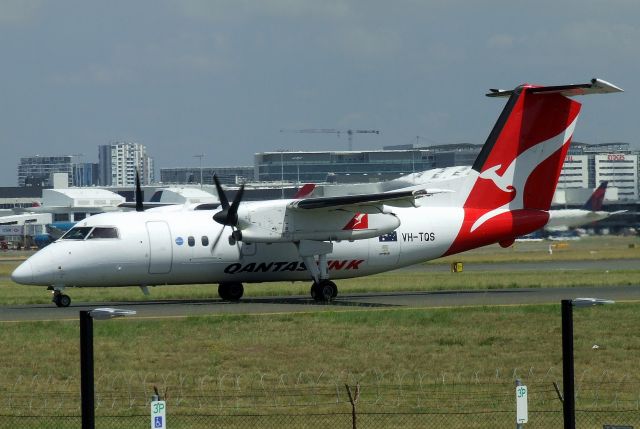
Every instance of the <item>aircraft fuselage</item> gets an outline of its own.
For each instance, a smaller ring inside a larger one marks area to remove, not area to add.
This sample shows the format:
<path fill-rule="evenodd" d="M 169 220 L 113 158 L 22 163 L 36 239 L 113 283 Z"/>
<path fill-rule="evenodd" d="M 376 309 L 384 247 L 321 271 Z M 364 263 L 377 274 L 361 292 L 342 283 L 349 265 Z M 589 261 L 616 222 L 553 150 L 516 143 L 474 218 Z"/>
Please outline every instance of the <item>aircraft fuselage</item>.
<path fill-rule="evenodd" d="M 252 243 L 242 242 L 232 245 L 226 240 L 232 231 L 227 227 L 213 252 L 212 244 L 223 228 L 211 220 L 212 211 L 186 211 L 182 212 L 110 213 L 93 216 L 77 225 L 84 226 L 112 227 L 117 229 L 117 238 L 79 239 L 61 239 L 44 248 L 31 257 L 21 270 L 14 273 L 14 278 L 26 285 L 109 286 L 250 282 L 310 280 L 310 276 L 293 243 Z M 336 279 L 364 276 L 389 270 L 442 256 L 456 237 L 463 215 L 463 209 L 433 209 L 410 208 L 394 210 L 401 219 L 401 226 L 392 233 L 370 239 L 333 242 L 333 252 L 327 255 L 330 277 Z M 416 216 L 417 212 L 424 212 L 424 216 Z"/>
<path fill-rule="evenodd" d="M 60 239 L 35 254 L 13 273 L 13 279 L 23 284 L 88 287 L 111 286 L 216 283 L 231 282 L 310 281 L 310 275 L 294 243 L 259 243 L 239 242 L 232 245 L 227 239 L 231 232 L 229 226 L 221 233 L 222 226 L 212 221 L 212 211 L 183 211 L 179 212 L 145 212 L 107 213 L 90 217 L 79 223 L 77 227 L 92 227 L 113 228 L 117 229 L 117 238 Z M 461 237 L 465 209 L 446 207 L 419 207 L 415 208 L 397 208 L 393 210 L 402 223 L 396 231 L 375 238 L 351 241 L 346 240 L 333 242 L 333 252 L 327 255 L 327 264 L 331 278 L 338 279 L 364 276 L 387 271 L 440 257 L 448 253 L 454 242 L 463 250 L 513 237 L 515 221 L 525 222 L 519 230 L 529 232 L 543 225 L 547 218 L 546 212 L 535 212 L 516 217 L 510 212 L 495 218 L 490 231 L 481 230 L 469 237 Z M 221 238 L 213 251 L 212 244 L 220 233 Z"/>

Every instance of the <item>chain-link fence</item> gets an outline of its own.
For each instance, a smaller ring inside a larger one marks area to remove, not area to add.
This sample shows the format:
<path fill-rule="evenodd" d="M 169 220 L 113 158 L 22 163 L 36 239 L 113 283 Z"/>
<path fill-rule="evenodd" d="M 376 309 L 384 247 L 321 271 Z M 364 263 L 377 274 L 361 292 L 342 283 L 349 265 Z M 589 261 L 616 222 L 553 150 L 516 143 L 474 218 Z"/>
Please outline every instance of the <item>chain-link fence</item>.
<path fill-rule="evenodd" d="M 254 374 L 187 377 L 179 374 L 147 375 L 126 379 L 100 377 L 96 378 L 96 428 L 150 428 L 150 400 L 156 385 L 167 403 L 167 423 L 169 428 L 248 427 L 278 427 L 319 428 L 352 427 L 354 415 L 358 428 L 416 427 L 427 428 L 513 428 L 515 424 L 515 379 L 519 377 L 529 388 L 529 421 L 526 429 L 562 427 L 563 419 L 558 370 L 553 368 L 541 373 L 512 371 L 505 373 L 500 371 L 447 374 L 383 373 L 372 371 L 357 374 L 345 373 L 329 376 L 325 374 Z M 19 377 L 13 382 L 0 384 L 0 429 L 27 428 L 80 428 L 80 405 L 79 380 L 70 378 L 61 384 L 50 379 L 35 376 L 30 379 Z M 632 426 L 640 429 L 640 383 L 630 376 L 615 377 L 605 373 L 595 376 L 586 372 L 576 377 L 576 422 L 578 428 L 601 428 L 605 425 Z"/>
<path fill-rule="evenodd" d="M 282 428 L 353 428 L 352 413 L 343 413 L 265 414 L 216 415 L 199 414 L 187 415 L 176 414 L 167 416 L 167 427 L 172 429 L 221 428 Z M 515 427 L 514 411 L 495 412 L 459 413 L 413 413 L 409 412 L 387 413 L 365 413 L 356 415 L 356 427 L 379 429 L 392 427 L 415 428 L 456 428 L 511 429 Z M 42 428 L 75 429 L 81 427 L 81 417 L 76 415 L 72 416 L 51 415 L 45 416 L 18 416 L 0 415 L 0 429 L 38 429 Z M 614 425 L 626 427 L 640 427 L 640 413 L 637 409 L 625 411 L 577 411 L 576 416 L 576 428 L 601 428 L 607 425 Z M 124 415 L 122 416 L 96 416 L 96 429 L 150 428 L 150 415 Z M 538 411 L 529 413 L 529 421 L 524 427 L 531 429 L 561 428 L 563 424 L 562 411 Z"/>

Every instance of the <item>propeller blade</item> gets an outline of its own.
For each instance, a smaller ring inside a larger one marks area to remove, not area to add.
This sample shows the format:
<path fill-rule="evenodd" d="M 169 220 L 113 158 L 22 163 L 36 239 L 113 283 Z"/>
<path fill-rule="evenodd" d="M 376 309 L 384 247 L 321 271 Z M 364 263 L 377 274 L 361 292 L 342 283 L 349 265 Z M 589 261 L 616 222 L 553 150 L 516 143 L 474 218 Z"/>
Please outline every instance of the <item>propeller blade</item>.
<path fill-rule="evenodd" d="M 228 223 L 228 213 L 229 209 L 227 208 L 215 213 L 213 216 L 213 220 L 222 225 L 227 225 Z"/>
<path fill-rule="evenodd" d="M 240 188 L 237 194 L 236 194 L 229 210 L 229 213 L 235 215 L 236 217 L 236 222 L 234 223 L 237 223 L 237 214 L 238 208 L 243 196 L 245 184 L 243 183 Z"/>
<path fill-rule="evenodd" d="M 213 177 L 216 188 L 221 205 L 223 209 L 224 210 L 229 208 L 229 203 L 225 193 L 224 192 L 218 178 L 216 174 L 214 173 Z"/>
<path fill-rule="evenodd" d="M 223 209 L 213 215 L 213 219 L 218 223 L 223 225 L 236 226 L 237 228 L 238 220 L 238 214 L 237 216 L 238 209 L 243 197 L 245 184 L 242 184 L 233 201 L 230 207 L 226 196 L 224 196 L 224 204 L 222 196 L 220 199 Z M 225 194 L 220 187 L 219 191 L 221 196 Z M 214 179 L 216 182 L 216 186 L 219 186 L 219 183 L 214 175 Z"/>
<path fill-rule="evenodd" d="M 215 253 L 214 252 L 221 237 L 225 230 L 226 226 L 223 226 L 218 234 L 216 238 L 212 244 L 211 253 Z"/>
<path fill-rule="evenodd" d="M 136 183 L 135 192 L 136 212 L 140 212 L 144 211 L 143 200 L 143 196 L 140 183 L 139 173 L 137 167 L 136 170 Z"/>

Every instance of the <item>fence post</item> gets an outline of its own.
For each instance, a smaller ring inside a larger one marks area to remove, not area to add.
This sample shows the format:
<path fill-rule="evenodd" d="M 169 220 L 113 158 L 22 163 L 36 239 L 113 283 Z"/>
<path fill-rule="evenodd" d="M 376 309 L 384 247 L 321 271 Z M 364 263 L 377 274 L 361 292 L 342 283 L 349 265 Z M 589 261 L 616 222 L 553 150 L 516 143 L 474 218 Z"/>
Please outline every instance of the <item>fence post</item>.
<path fill-rule="evenodd" d="M 159 429 L 166 429 L 166 404 L 159 392 L 156 386 L 154 386 L 154 393 L 151 398 L 151 408 L 151 427 Z"/>
<path fill-rule="evenodd" d="M 575 404 L 574 381 L 574 350 L 573 327 L 573 304 L 572 300 L 561 300 L 561 307 L 562 329 L 562 347 L 563 369 L 563 411 L 564 429 L 575 429 Z"/>
<path fill-rule="evenodd" d="M 356 405 L 359 399 L 360 391 L 360 386 L 359 381 L 356 385 L 355 395 L 352 395 L 351 389 L 349 385 L 345 383 L 345 385 L 352 408 L 352 428 L 355 429 L 357 428 L 356 417 L 357 416 L 356 411 Z"/>
<path fill-rule="evenodd" d="M 524 429 L 524 424 L 522 423 L 518 423 L 516 417 L 516 429 Z M 520 379 L 516 379 L 515 383 L 516 387 L 523 385 Z"/>
<path fill-rule="evenodd" d="M 95 429 L 95 405 L 94 372 L 93 337 L 93 319 L 89 311 L 84 310 L 79 312 L 80 324 L 80 356 L 81 378 L 81 425 L 82 429 Z"/>

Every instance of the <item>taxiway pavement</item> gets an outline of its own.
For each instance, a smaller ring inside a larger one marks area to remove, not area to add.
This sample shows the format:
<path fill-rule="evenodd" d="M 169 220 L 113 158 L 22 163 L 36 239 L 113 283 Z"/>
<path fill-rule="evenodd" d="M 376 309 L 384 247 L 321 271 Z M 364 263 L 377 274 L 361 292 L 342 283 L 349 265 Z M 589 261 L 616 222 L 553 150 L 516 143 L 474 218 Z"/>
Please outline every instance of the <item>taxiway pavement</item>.
<path fill-rule="evenodd" d="M 0 306 L 0 322 L 56 320 L 78 320 L 78 311 L 102 307 L 113 307 L 136 310 L 138 318 L 163 318 L 226 314 L 270 314 L 300 312 L 333 311 L 379 308 L 427 308 L 495 305 L 517 305 L 559 303 L 563 299 L 572 299 L 582 297 L 594 297 L 619 301 L 640 301 L 640 286 L 613 286 L 605 287 L 537 288 L 452 291 L 374 293 L 340 294 L 333 303 L 317 304 L 309 296 L 251 297 L 243 298 L 240 302 L 230 303 L 218 299 L 200 300 L 166 300 L 156 301 L 75 303 L 66 308 L 58 308 L 51 304 Z"/>

